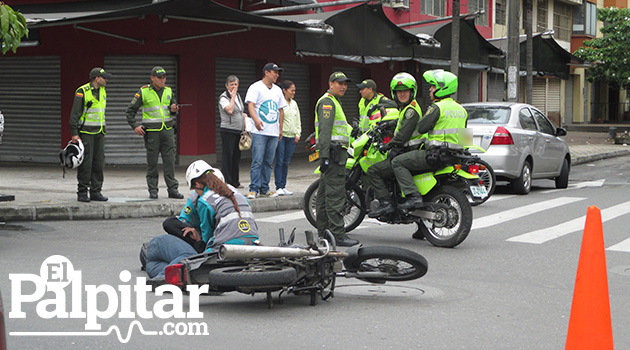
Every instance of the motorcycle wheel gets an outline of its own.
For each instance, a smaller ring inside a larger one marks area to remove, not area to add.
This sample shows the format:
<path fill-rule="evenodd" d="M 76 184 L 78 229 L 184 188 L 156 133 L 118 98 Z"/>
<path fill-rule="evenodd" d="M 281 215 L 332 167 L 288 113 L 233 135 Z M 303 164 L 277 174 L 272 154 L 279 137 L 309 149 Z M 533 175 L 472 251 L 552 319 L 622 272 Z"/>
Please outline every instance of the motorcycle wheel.
<path fill-rule="evenodd" d="M 293 283 L 297 277 L 297 271 L 293 268 L 289 266 L 256 266 L 254 269 L 247 266 L 233 266 L 231 267 L 218 268 L 210 271 L 208 275 L 210 285 L 218 287 L 251 287 L 274 286 L 284 286 Z"/>
<path fill-rule="evenodd" d="M 422 230 L 427 240 L 435 246 L 452 248 L 462 243 L 469 234 L 472 224 L 472 208 L 465 195 L 459 190 L 450 186 L 438 186 L 429 192 L 425 198 L 425 202 L 431 202 L 444 204 L 449 208 L 445 209 L 439 209 L 436 213 L 441 217 L 436 220 L 421 219 L 424 226 L 418 225 L 420 230 Z"/>
<path fill-rule="evenodd" d="M 382 283 L 385 281 L 404 281 L 417 279 L 425 275 L 428 269 L 428 263 L 426 259 L 418 253 L 402 248 L 382 246 L 374 246 L 360 248 L 357 253 L 345 258 L 343 262 L 348 271 L 359 272 L 383 272 L 387 275 L 377 278 L 358 278 L 368 282 Z"/>
<path fill-rule="evenodd" d="M 343 214 L 345 233 L 353 230 L 361 224 L 366 214 L 365 199 L 363 192 L 357 186 L 353 186 L 353 190 L 346 190 L 346 200 L 344 205 Z M 316 206 L 317 192 L 320 180 L 318 179 L 309 186 L 306 191 L 304 197 L 304 213 L 307 219 L 312 226 L 317 227 L 316 222 Z"/>
<path fill-rule="evenodd" d="M 483 182 L 483 186 L 487 188 L 486 189 L 488 194 L 485 198 L 481 199 L 473 199 L 470 193 L 468 188 L 462 190 L 468 199 L 470 204 L 473 206 L 476 206 L 481 204 L 488 200 L 493 193 L 495 189 L 496 185 L 496 177 L 492 168 L 488 163 L 480 159 L 475 159 L 477 160 L 471 161 L 471 164 L 483 165 L 487 169 L 483 171 L 479 171 L 478 175 Z"/>

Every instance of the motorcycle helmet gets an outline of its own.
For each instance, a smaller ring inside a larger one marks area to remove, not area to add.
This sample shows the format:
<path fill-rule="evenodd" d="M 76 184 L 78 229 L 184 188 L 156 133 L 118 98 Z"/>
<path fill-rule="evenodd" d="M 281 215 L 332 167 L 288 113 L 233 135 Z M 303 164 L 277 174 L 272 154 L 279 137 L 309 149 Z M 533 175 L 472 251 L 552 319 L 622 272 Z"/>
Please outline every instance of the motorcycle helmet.
<path fill-rule="evenodd" d="M 59 154 L 60 161 L 61 165 L 65 167 L 70 169 L 74 169 L 78 167 L 82 163 L 84 159 L 84 155 L 85 151 L 83 143 L 79 139 L 78 143 L 73 143 L 71 140 L 68 144 Z"/>
<path fill-rule="evenodd" d="M 448 96 L 457 92 L 458 84 L 458 79 L 456 75 L 448 71 L 445 71 L 441 69 L 427 70 L 423 75 L 424 79 L 431 85 L 435 86 L 436 90 L 433 95 L 438 98 L 444 98 Z"/>
<path fill-rule="evenodd" d="M 190 164 L 186 172 L 186 181 L 190 188 L 193 189 L 192 180 L 198 178 L 204 174 L 208 171 L 212 171 L 221 181 L 225 182 L 224 176 L 221 171 L 212 167 L 206 162 L 202 160 L 198 160 Z"/>
<path fill-rule="evenodd" d="M 413 90 L 410 101 L 416 98 L 417 90 L 417 83 L 415 78 L 411 74 L 404 72 L 402 72 L 395 75 L 392 79 L 390 85 L 392 98 L 396 103 L 400 103 L 396 95 L 395 90 Z"/>

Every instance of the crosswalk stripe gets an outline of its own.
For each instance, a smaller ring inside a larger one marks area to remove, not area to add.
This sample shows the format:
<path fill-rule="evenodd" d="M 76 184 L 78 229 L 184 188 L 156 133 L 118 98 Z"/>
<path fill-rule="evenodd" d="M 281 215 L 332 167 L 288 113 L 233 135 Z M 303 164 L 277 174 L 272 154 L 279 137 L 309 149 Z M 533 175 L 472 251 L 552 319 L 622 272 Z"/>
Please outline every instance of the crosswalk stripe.
<path fill-rule="evenodd" d="M 602 180 L 598 180 L 581 182 L 573 184 L 569 184 L 568 189 L 577 189 L 581 188 L 590 187 L 601 187 L 604 185 L 605 179 L 600 179 Z M 550 190 L 541 191 L 538 193 L 545 194 L 553 193 L 561 191 L 566 191 L 567 189 L 552 189 Z"/>
<path fill-rule="evenodd" d="M 281 223 L 294 220 L 305 219 L 305 215 L 303 211 L 294 211 L 296 212 L 291 212 L 284 214 L 269 217 L 265 218 L 256 219 L 256 221 L 260 222 Z"/>
<path fill-rule="evenodd" d="M 581 217 L 555 226 L 534 231 L 507 239 L 507 241 L 524 243 L 541 244 L 546 242 L 583 229 L 586 221 L 586 217 L 585 215 Z M 630 201 L 619 204 L 601 211 L 602 221 L 603 222 L 610 220 L 630 212 Z"/>
<path fill-rule="evenodd" d="M 626 252 L 630 252 L 630 238 L 629 238 L 625 240 L 606 249 L 606 250 L 615 251 Z"/>
<path fill-rule="evenodd" d="M 516 195 L 508 195 L 498 194 L 500 195 L 493 194 L 486 202 L 486 203 L 493 202 L 501 200 L 507 199 L 518 196 Z"/>
<path fill-rule="evenodd" d="M 471 229 L 479 229 L 484 228 L 498 224 L 502 224 L 507 221 L 530 215 L 542 211 L 559 206 L 587 199 L 580 197 L 560 197 L 554 199 L 541 202 L 500 212 L 473 220 L 473 224 Z"/>

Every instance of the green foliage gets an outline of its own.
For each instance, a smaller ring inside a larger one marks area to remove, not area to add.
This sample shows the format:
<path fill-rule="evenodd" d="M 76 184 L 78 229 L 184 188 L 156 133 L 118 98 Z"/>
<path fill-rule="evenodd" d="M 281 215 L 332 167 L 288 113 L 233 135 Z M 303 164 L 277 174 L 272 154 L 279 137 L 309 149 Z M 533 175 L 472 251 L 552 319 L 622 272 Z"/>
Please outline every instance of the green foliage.
<path fill-rule="evenodd" d="M 14 11 L 11 7 L 0 1 L 0 50 L 4 55 L 10 50 L 15 53 L 21 41 L 22 37 L 28 36 L 28 30 L 25 18 L 21 13 Z"/>
<path fill-rule="evenodd" d="M 630 9 L 626 8 L 620 9 L 611 7 L 597 9 L 597 19 L 605 23 L 601 30 L 603 37 L 585 41 L 584 46 L 578 49 L 573 55 L 595 65 L 589 69 L 587 78 L 590 82 L 597 81 L 602 81 L 614 84 L 624 89 L 630 89 L 630 59 L 628 55 L 630 52 Z"/>

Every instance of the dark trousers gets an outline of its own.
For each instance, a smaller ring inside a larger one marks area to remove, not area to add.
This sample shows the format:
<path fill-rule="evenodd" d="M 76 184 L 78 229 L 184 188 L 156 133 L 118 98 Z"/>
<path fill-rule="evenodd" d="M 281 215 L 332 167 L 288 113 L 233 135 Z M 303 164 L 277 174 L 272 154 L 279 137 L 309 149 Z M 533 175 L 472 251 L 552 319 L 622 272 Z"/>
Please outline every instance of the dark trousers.
<path fill-rule="evenodd" d="M 239 164 L 241 156 L 241 152 L 239 148 L 240 133 L 225 131 L 221 129 L 220 134 L 222 141 L 222 149 L 221 170 L 225 178 L 226 183 L 236 187 L 240 186 L 239 175 Z"/>
<path fill-rule="evenodd" d="M 193 227 L 183 223 L 176 217 L 170 217 L 163 221 L 163 227 L 165 231 L 169 234 L 177 237 L 183 240 L 190 245 L 199 253 L 204 252 L 206 244 L 202 241 L 196 241 L 189 237 L 183 235 L 183 229 L 187 227 Z M 202 231 L 197 227 L 196 229 L 200 235 Z"/>
<path fill-rule="evenodd" d="M 147 170 L 146 181 L 150 192 L 158 192 L 158 180 L 159 176 L 158 169 L 158 158 L 160 154 L 162 158 L 164 177 L 169 193 L 177 192 L 179 183 L 175 178 L 175 164 L 176 152 L 174 138 L 174 129 L 168 130 L 164 129 L 160 131 L 148 131 L 145 136 L 145 147 L 147 151 Z"/>
<path fill-rule="evenodd" d="M 321 174 L 316 200 L 316 221 L 318 233 L 322 235 L 325 230 L 329 229 L 334 236 L 338 239 L 345 236 L 343 213 L 346 197 L 345 192 L 346 172 L 344 160 L 343 165 L 332 162 L 324 173 Z"/>
<path fill-rule="evenodd" d="M 77 194 L 87 194 L 89 189 L 90 194 L 97 194 L 101 192 L 103 180 L 104 154 L 104 139 L 105 135 L 103 133 L 93 134 L 81 133 L 80 137 L 85 148 L 84 159 L 77 171 L 78 189 Z"/>

